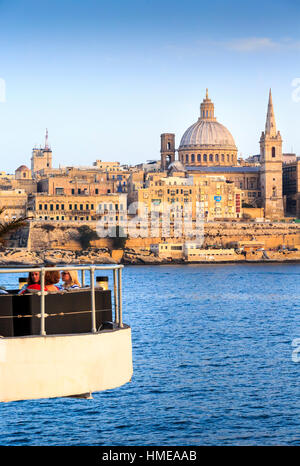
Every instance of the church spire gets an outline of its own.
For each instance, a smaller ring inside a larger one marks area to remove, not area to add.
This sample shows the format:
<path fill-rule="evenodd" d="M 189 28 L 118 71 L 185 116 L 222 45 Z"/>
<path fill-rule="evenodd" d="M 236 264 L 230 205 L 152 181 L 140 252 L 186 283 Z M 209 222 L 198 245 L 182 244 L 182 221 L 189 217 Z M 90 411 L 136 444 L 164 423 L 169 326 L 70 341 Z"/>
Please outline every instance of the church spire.
<path fill-rule="evenodd" d="M 276 135 L 276 124 L 275 119 L 273 106 L 271 89 L 270 88 L 269 94 L 269 98 L 267 116 L 266 120 L 265 131 L 266 135 L 268 135 L 272 137 L 275 137 Z"/>

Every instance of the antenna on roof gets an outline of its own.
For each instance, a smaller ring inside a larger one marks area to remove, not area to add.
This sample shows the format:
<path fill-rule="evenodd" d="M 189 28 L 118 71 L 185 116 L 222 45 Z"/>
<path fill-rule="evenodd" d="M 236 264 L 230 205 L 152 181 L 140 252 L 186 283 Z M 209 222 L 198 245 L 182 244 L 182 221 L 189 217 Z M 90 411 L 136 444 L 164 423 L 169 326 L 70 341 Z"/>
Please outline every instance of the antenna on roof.
<path fill-rule="evenodd" d="M 48 140 L 48 129 L 46 128 L 45 143 L 45 149 L 49 149 Z"/>

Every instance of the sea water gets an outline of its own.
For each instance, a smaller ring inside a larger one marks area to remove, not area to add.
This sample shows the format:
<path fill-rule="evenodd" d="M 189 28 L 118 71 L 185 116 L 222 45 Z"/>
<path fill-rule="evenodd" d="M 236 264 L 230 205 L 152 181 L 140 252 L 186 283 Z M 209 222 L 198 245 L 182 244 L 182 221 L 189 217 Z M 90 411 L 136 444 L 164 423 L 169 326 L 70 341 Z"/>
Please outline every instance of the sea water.
<path fill-rule="evenodd" d="M 221 445 L 300 445 L 299 363 L 293 342 L 300 338 L 300 264 L 219 264 L 214 265 L 126 266 L 123 271 L 123 318 L 132 328 L 134 374 L 131 382 L 119 388 L 94 394 L 93 400 L 62 398 L 0 403 L 0 445 L 97 445 L 101 446 L 150 445 L 174 446 Z M 7 277 L 1 277 L 1 284 L 7 285 Z"/>

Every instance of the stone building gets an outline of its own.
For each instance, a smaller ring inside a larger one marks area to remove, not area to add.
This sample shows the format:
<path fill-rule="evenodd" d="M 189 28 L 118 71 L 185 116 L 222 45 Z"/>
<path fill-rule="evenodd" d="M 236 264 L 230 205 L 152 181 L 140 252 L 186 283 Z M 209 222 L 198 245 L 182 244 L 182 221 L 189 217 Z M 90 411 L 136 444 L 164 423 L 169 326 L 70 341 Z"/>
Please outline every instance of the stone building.
<path fill-rule="evenodd" d="M 300 218 L 300 156 L 293 161 L 288 163 L 283 163 L 283 192 L 285 204 L 285 208 L 288 213 L 289 214 Z"/>
<path fill-rule="evenodd" d="M 62 195 L 62 194 L 70 196 L 77 195 L 97 195 L 101 194 L 112 193 L 114 189 L 113 183 L 106 180 L 106 174 L 90 174 L 82 171 L 76 175 L 72 171 L 65 175 L 61 175 L 49 176 L 39 180 L 38 183 L 38 192 L 43 192 L 52 195 Z"/>
<path fill-rule="evenodd" d="M 265 216 L 271 219 L 284 217 L 282 189 L 282 143 L 280 132 L 276 130 L 276 126 L 271 91 L 270 92 L 265 130 L 262 134 L 260 141 L 261 155 L 256 159 L 241 163 L 237 156 L 238 150 L 233 137 L 228 129 L 217 121 L 214 112 L 214 104 L 208 96 L 208 92 L 206 89 L 206 96 L 200 107 L 200 115 L 197 121 L 186 130 L 181 139 L 178 150 L 178 159 L 184 166 L 187 172 L 195 178 L 210 176 L 223 176 L 226 180 L 234 183 L 236 187 L 242 191 L 241 196 L 242 201 L 245 206 L 264 207 L 265 211 Z M 171 133 L 161 134 L 161 166 L 165 169 L 172 165 L 172 161 L 175 157 L 175 136 Z M 170 151 L 169 158 L 165 157 L 167 153 L 166 141 L 170 141 Z"/>
<path fill-rule="evenodd" d="M 18 180 L 25 180 L 32 179 L 31 173 L 30 169 L 26 166 L 24 165 L 22 165 L 16 169 L 15 174 L 15 179 Z"/>
<path fill-rule="evenodd" d="M 157 174 L 149 174 L 144 188 L 137 191 L 134 200 L 139 203 L 140 212 L 144 208 L 150 213 L 155 210 L 163 214 L 168 209 L 173 208 L 175 216 L 180 216 L 184 214 L 186 209 L 191 209 L 192 220 L 196 220 L 196 215 L 200 208 L 204 218 L 208 220 L 242 218 L 241 191 L 233 183 L 227 182 L 225 177 L 221 176 L 209 176 L 195 177 L 187 174 L 184 169 L 180 170 L 179 164 L 175 162 L 175 168 L 171 163 L 168 175 L 158 177 Z"/>
<path fill-rule="evenodd" d="M 95 221 L 101 219 L 104 221 L 113 221 L 119 219 L 113 218 L 119 216 L 119 210 L 126 210 L 126 197 L 122 194 L 115 193 L 99 195 L 75 195 L 71 196 L 62 194 L 63 195 L 40 193 L 29 195 L 28 202 L 28 212 L 34 215 L 35 220 L 46 221 L 80 221 L 78 222 Z"/>
<path fill-rule="evenodd" d="M 27 195 L 25 191 L 21 189 L 13 189 L 4 191 L 0 190 L 0 208 L 5 208 L 3 215 L 2 213 L 2 218 L 6 221 L 13 220 L 20 217 L 26 216 L 27 208 Z"/>

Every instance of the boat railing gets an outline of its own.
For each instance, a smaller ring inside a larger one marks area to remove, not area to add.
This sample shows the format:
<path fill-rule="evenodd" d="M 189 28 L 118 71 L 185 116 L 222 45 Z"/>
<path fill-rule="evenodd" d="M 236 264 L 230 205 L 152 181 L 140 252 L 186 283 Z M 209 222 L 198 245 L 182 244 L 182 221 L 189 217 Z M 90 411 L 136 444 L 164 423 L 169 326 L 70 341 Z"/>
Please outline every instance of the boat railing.
<path fill-rule="evenodd" d="M 91 312 L 92 316 L 91 333 L 97 333 L 96 322 L 95 289 L 95 271 L 100 270 L 112 270 L 113 272 L 114 309 L 115 313 L 115 323 L 118 328 L 123 328 L 122 307 L 122 273 L 123 265 L 105 265 L 101 266 L 95 265 L 80 265 L 78 266 L 55 266 L 45 267 L 11 268 L 9 267 L 0 269 L 0 274 L 39 272 L 40 274 L 41 291 L 37 294 L 40 295 L 40 313 L 41 321 L 40 336 L 46 336 L 45 323 L 45 319 L 46 315 L 45 310 L 45 297 L 48 293 L 45 289 L 45 273 L 52 271 L 70 271 L 72 270 L 81 271 L 82 283 L 83 288 L 85 285 L 85 271 L 90 271 Z"/>

